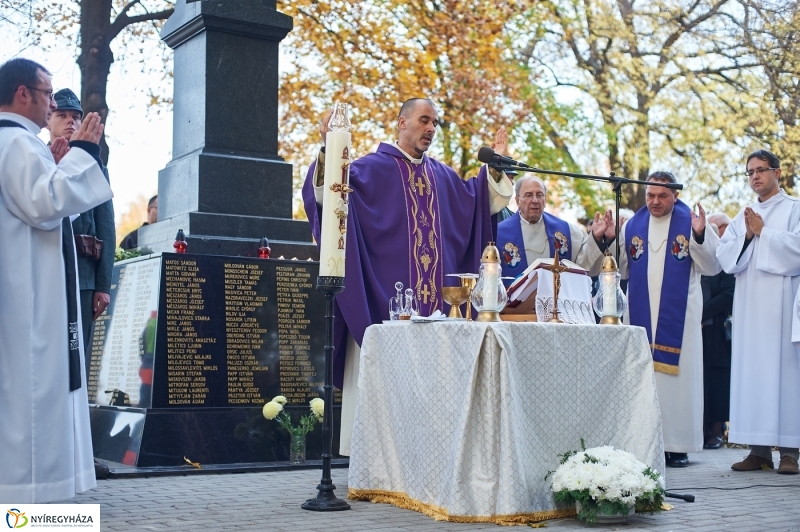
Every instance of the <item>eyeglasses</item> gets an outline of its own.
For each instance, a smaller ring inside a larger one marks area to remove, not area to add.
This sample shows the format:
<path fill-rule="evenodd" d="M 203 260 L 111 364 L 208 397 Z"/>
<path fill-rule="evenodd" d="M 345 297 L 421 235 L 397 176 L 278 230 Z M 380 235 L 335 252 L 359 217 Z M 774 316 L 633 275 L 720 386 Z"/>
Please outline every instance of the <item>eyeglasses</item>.
<path fill-rule="evenodd" d="M 530 201 L 535 198 L 539 200 L 543 200 L 545 198 L 545 194 L 539 192 L 534 195 L 533 193 L 529 192 L 527 192 L 520 197 L 524 200 L 529 201 Z M 518 198 L 521 196 L 517 196 Z"/>
<path fill-rule="evenodd" d="M 24 86 L 27 88 L 31 90 L 38 91 L 47 94 L 50 100 L 54 102 L 54 92 L 51 88 L 51 90 L 46 90 L 34 87 L 28 86 Z"/>
<path fill-rule="evenodd" d="M 748 177 L 752 177 L 755 173 L 756 174 L 760 175 L 767 171 L 773 170 L 777 170 L 779 168 L 771 168 L 759 167 L 761 168 L 747 170 L 744 174 Z"/>

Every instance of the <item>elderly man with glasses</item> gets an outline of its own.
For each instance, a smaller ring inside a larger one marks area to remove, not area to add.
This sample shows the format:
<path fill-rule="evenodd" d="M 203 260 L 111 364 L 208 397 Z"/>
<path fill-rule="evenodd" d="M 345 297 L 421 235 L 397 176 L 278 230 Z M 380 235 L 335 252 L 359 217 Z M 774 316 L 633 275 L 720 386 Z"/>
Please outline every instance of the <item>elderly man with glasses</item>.
<path fill-rule="evenodd" d="M 800 443 L 800 358 L 792 342 L 792 327 L 797 289 L 800 284 L 800 201 L 786 194 L 780 187 L 781 168 L 778 158 L 768 150 L 757 150 L 747 157 L 746 174 L 758 200 L 740 211 L 724 233 L 717 251 L 717 256 L 724 270 L 736 276 L 733 310 L 729 441 L 749 445 L 750 453 L 745 459 L 732 465 L 734 471 L 773 470 L 772 447 L 779 446 L 780 462 L 777 472 L 783 474 L 797 474 Z"/>
<path fill-rule="evenodd" d="M 615 233 L 615 226 L 610 209 L 603 215 L 597 212 L 592 224 L 591 234 L 587 234 L 583 229 L 546 212 L 547 190 L 545 183 L 538 177 L 527 175 L 518 179 L 515 184 L 515 200 L 519 211 L 498 224 L 497 245 L 501 255 L 501 264 L 504 277 L 515 278 L 537 259 L 554 257 L 557 248 L 561 259 L 572 260 L 595 275 L 598 273 L 603 254 L 609 242 L 613 241 Z M 506 284 L 510 284 L 511 280 L 507 279 Z"/>

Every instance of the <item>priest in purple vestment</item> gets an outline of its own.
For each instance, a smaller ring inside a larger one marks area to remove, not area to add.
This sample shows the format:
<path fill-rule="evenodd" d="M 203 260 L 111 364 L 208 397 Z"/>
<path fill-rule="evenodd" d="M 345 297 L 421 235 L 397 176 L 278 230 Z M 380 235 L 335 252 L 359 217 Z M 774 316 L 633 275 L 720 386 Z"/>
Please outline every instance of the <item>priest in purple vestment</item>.
<path fill-rule="evenodd" d="M 446 274 L 470 272 L 477 273 L 483 248 L 493 239 L 496 221 L 493 215 L 507 206 L 513 192 L 511 182 L 500 172 L 483 167 L 476 178 L 463 179 L 450 167 L 426 155 L 439 125 L 438 113 L 432 100 L 415 98 L 404 102 L 397 119 L 398 139 L 395 143 L 381 143 L 376 152 L 354 161 L 350 167 L 350 188 L 347 228 L 344 292 L 337 296 L 335 306 L 334 384 L 343 390 L 342 425 L 339 454 L 349 455 L 349 444 L 357 395 L 358 356 L 366 327 L 389 318 L 389 299 L 395 295 L 395 283 L 399 281 L 413 289 L 420 306 L 420 315 L 427 316 L 437 310 L 446 311 L 440 288 L 458 281 Z M 319 243 L 324 158 L 322 154 L 309 170 L 303 189 L 304 206 L 315 238 Z M 497 153 L 506 154 L 508 144 L 506 132 L 501 127 L 492 146 Z M 329 116 L 323 119 L 321 131 L 324 140 Z"/>

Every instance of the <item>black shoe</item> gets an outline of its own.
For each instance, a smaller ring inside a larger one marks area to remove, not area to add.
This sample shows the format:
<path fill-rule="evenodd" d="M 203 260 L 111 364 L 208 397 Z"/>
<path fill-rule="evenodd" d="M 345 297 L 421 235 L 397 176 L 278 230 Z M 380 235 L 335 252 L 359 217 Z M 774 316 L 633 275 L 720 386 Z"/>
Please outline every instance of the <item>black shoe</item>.
<path fill-rule="evenodd" d="M 110 474 L 110 470 L 106 465 L 99 462 L 96 459 L 94 462 L 94 466 L 96 479 L 103 479 L 107 478 Z"/>
<path fill-rule="evenodd" d="M 671 467 L 675 467 L 679 468 L 688 466 L 689 462 L 687 453 L 677 453 L 671 452 L 666 461 L 666 466 Z"/>
<path fill-rule="evenodd" d="M 704 449 L 718 449 L 722 446 L 723 440 L 721 436 L 717 436 L 708 438 L 704 445 Z"/>

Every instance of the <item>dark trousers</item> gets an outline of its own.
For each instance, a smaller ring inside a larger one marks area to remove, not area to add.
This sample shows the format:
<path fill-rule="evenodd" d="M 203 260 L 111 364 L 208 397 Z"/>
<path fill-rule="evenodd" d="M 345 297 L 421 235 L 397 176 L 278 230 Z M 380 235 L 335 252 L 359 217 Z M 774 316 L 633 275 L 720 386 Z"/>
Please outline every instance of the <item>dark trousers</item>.
<path fill-rule="evenodd" d="M 91 344 L 93 328 L 93 300 L 94 290 L 80 290 L 81 317 L 84 346 L 84 354 L 87 380 L 88 379 L 90 364 Z"/>

